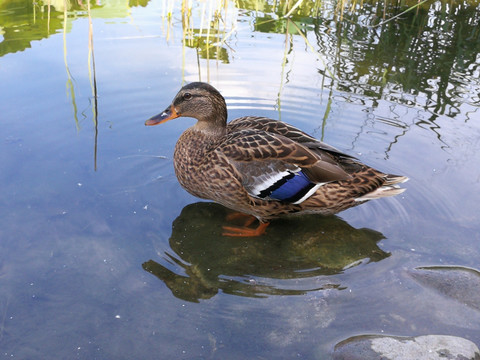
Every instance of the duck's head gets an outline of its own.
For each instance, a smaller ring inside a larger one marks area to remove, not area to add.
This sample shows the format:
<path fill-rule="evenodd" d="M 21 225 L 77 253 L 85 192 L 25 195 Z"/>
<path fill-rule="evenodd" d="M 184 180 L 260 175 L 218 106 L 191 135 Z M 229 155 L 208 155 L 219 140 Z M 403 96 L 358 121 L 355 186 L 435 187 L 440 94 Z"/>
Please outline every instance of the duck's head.
<path fill-rule="evenodd" d="M 150 126 L 160 124 L 172 119 L 180 117 L 190 117 L 198 120 L 197 126 L 201 128 L 225 128 L 227 117 L 227 110 L 225 101 L 222 95 L 212 86 L 206 83 L 200 82 L 194 82 L 182 87 L 173 100 L 172 104 L 167 107 L 163 112 L 147 120 L 144 125 Z"/>

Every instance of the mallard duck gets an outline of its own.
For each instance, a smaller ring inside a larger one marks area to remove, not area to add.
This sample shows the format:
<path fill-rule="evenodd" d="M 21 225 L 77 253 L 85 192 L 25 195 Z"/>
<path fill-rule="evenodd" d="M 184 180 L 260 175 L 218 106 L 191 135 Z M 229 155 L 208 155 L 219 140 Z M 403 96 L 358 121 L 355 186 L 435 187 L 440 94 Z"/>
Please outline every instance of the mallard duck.
<path fill-rule="evenodd" d="M 224 226 L 224 236 L 257 236 L 263 234 L 271 220 L 284 215 L 314 213 L 325 215 L 334 214 L 369 200 L 399 194 L 405 190 L 395 185 L 407 181 L 407 177 L 383 173 L 364 164 L 355 158 L 320 141 L 293 126 L 283 122 L 264 117 L 251 116 L 241 117 L 227 123 L 227 107 L 224 97 L 212 86 L 203 82 L 193 82 L 181 88 L 165 111 L 147 120 L 144 125 L 157 125 L 178 117 L 191 117 L 197 120 L 196 124 L 183 132 L 176 144 L 174 154 L 174 166 L 176 175 L 183 188 L 196 197 L 212 200 L 240 213 L 251 215 L 244 226 Z M 256 217 L 259 222 L 258 228 L 249 227 Z"/>

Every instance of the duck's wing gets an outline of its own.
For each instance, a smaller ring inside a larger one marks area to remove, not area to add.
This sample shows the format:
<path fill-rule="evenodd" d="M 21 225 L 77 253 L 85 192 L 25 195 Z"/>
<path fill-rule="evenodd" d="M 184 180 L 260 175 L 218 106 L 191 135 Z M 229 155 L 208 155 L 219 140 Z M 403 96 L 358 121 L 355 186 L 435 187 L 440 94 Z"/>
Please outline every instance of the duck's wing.
<path fill-rule="evenodd" d="M 217 147 L 218 154 L 225 158 L 236 169 L 247 192 L 253 196 L 265 199 L 271 199 L 297 203 L 301 202 L 314 193 L 319 186 L 329 182 L 352 178 L 344 169 L 329 158 L 325 160 L 317 153 L 302 144 L 282 135 L 254 129 L 245 129 L 228 133 L 224 142 Z"/>
<path fill-rule="evenodd" d="M 276 120 L 265 117 L 248 116 L 244 117 L 238 118 L 227 124 L 227 132 L 234 132 L 246 129 L 254 129 L 276 134 L 284 136 L 308 148 L 318 152 L 324 151 L 336 157 L 351 158 L 355 158 L 352 156 L 344 153 L 334 147 L 327 144 L 311 136 L 299 129 L 289 124 Z"/>

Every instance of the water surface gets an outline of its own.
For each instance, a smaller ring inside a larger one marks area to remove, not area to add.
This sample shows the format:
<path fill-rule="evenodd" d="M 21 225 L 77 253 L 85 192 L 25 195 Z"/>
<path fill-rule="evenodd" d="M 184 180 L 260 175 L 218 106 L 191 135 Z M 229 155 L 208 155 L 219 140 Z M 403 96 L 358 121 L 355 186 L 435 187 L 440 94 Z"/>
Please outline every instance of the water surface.
<path fill-rule="evenodd" d="M 462 336 L 480 345 L 480 313 L 415 282 L 407 273 L 416 267 L 450 265 L 478 268 L 480 232 L 479 222 L 480 74 L 479 8 L 473 1 L 454 4 L 430 2 L 387 23 L 382 22 L 406 9 L 400 6 L 383 6 L 370 3 L 343 9 L 335 2 L 305 2 L 284 18 L 291 8 L 284 1 L 192 2 L 190 11 L 175 1 L 115 1 L 87 2 L 41 1 L 33 3 L 9 0 L 0 3 L 0 305 L 0 357 L 31 358 L 129 359 L 133 358 L 200 359 L 327 358 L 336 342 L 358 334 L 386 334 L 402 336 L 437 334 Z M 179 185 L 173 172 L 172 157 L 174 145 L 181 132 L 195 121 L 183 118 L 152 128 L 143 127 L 144 120 L 164 109 L 184 82 L 209 81 L 226 96 L 230 119 L 245 115 L 262 115 L 286 121 L 379 169 L 408 176 L 407 191 L 400 196 L 370 202 L 331 217 L 310 216 L 272 222 L 264 238 L 231 239 L 220 236 L 226 209 L 191 197 Z M 89 13 L 93 32 L 89 42 Z"/>

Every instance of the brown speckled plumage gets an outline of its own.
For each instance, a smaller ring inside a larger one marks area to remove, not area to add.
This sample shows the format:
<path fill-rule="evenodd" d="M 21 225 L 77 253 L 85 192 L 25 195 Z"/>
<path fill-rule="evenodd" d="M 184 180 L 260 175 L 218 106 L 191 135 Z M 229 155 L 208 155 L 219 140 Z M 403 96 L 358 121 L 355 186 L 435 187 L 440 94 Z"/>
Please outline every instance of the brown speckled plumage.
<path fill-rule="evenodd" d="M 175 147 L 174 158 L 175 171 L 180 184 L 194 196 L 212 200 L 237 211 L 255 216 L 263 223 L 273 218 L 292 213 L 306 213 L 333 214 L 371 199 L 398 194 L 404 190 L 394 185 L 406 181 L 407 177 L 385 174 L 370 167 L 286 123 L 262 117 L 241 117 L 226 124 L 227 114 L 225 101 L 218 91 L 206 83 L 191 83 L 181 89 L 169 107 L 161 114 L 148 120 L 146 125 L 154 125 L 180 116 L 193 117 L 199 121 L 182 134 Z M 308 180 L 312 193 L 300 194 L 292 201 L 279 200 L 271 190 L 265 196 L 262 186 L 277 189 L 300 173 Z"/>

